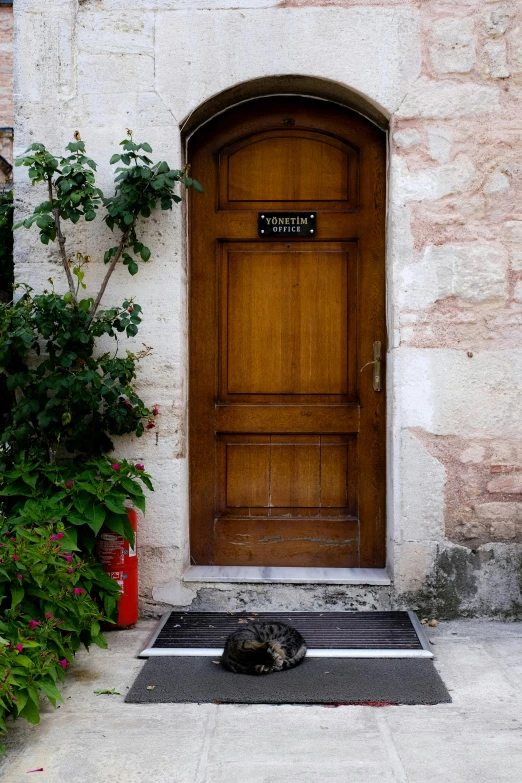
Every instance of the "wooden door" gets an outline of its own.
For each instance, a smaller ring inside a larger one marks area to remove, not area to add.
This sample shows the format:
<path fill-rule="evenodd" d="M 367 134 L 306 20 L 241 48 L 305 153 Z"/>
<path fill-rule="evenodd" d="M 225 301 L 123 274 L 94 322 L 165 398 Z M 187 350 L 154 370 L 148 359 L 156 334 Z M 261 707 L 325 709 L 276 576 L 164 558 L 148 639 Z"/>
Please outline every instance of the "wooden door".
<path fill-rule="evenodd" d="M 384 567 L 385 557 L 385 392 L 373 389 L 373 367 L 360 368 L 372 359 L 375 340 L 385 345 L 385 134 L 358 114 L 324 101 L 294 97 L 257 99 L 225 112 L 199 130 L 188 143 L 193 175 L 204 185 L 205 194 L 190 194 L 190 336 L 189 417 L 191 560 L 192 564 L 338 567 Z M 268 238 L 258 234 L 258 216 L 267 212 L 306 212 L 316 215 L 316 231 L 307 237 L 289 234 Z"/>

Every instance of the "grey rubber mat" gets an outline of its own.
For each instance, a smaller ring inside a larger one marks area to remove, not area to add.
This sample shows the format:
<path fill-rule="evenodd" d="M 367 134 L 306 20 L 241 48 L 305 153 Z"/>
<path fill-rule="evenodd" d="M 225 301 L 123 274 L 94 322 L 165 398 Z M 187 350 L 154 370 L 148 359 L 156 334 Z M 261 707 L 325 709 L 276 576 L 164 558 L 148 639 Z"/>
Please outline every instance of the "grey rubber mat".
<path fill-rule="evenodd" d="M 451 702 L 450 695 L 430 659 L 374 659 L 306 658 L 300 666 L 290 670 L 263 676 L 238 675 L 228 671 L 208 657 L 155 657 L 147 661 L 125 699 L 128 703 L 213 703 L 318 704 L 349 704 L 380 703 L 412 705 Z"/>

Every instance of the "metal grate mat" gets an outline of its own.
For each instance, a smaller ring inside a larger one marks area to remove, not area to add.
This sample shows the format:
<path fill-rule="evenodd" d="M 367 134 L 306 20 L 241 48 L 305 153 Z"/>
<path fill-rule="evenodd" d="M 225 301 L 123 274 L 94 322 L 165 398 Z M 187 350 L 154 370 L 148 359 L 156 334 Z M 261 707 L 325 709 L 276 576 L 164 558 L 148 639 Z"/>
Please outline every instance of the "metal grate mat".
<path fill-rule="evenodd" d="M 169 612 L 164 614 L 139 657 L 166 656 L 221 656 L 225 640 L 230 633 L 253 621 L 279 621 L 287 623 L 298 629 L 305 639 L 308 647 L 307 657 L 355 657 L 374 658 L 433 657 L 429 643 L 415 613 L 404 611 L 384 612 L 327 612 L 321 613 L 297 612 L 221 613 L 199 612 Z"/>

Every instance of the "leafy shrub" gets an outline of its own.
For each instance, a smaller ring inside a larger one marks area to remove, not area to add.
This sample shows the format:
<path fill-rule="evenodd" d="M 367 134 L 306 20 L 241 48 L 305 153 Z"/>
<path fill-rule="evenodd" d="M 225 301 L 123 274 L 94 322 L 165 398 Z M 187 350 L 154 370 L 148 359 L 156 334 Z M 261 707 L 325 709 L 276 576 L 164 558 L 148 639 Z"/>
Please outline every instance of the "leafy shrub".
<path fill-rule="evenodd" d="M 27 288 L 19 300 L 11 305 L 0 305 L 0 367 L 4 382 L 4 396 L 10 401 L 4 411 L 1 441 L 9 447 L 8 453 L 13 455 L 19 450 L 40 452 L 52 461 L 57 448 L 61 446 L 70 452 L 79 452 L 96 456 L 113 448 L 111 436 L 133 433 L 140 437 L 148 421 L 152 421 L 152 413 L 133 389 L 137 363 L 148 351 L 134 354 L 127 350 L 125 356 L 94 355 L 96 338 L 104 334 L 116 338 L 121 331 L 134 336 L 141 321 L 139 305 L 124 301 L 122 308 L 99 312 L 88 331 L 90 299 L 81 300 L 76 308 L 66 303 L 63 296 L 53 293 L 34 294 Z"/>
<path fill-rule="evenodd" d="M 59 521 L 13 527 L 4 520 L 0 533 L 0 715 L 0 732 L 7 731 L 6 718 L 21 716 L 33 723 L 39 723 L 39 691 L 46 695 L 54 706 L 61 698 L 56 682 L 64 679 L 64 669 L 74 661 L 74 653 L 83 645 L 88 648 L 92 643 L 106 648 L 106 641 L 100 630 L 100 625 L 114 610 L 119 589 L 116 583 L 106 575 L 99 564 L 81 557 L 70 546 L 63 523 Z"/>
<path fill-rule="evenodd" d="M 127 461 L 115 462 L 105 456 L 99 460 L 79 463 L 75 460 L 63 465 L 49 464 L 36 458 L 27 458 L 22 453 L 11 469 L 3 471 L 0 481 L 0 496 L 3 500 L 5 512 L 11 526 L 41 524 L 49 519 L 63 524 L 68 547 L 79 548 L 89 553 L 93 551 L 96 536 L 103 525 L 134 543 L 134 533 L 128 518 L 125 502 L 128 498 L 140 510 L 145 511 L 145 497 L 141 483 L 149 490 L 153 489 L 150 477 L 139 463 L 134 466 Z"/>
<path fill-rule="evenodd" d="M 175 190 L 178 185 L 203 190 L 187 169 L 172 169 L 165 161 L 153 162 L 147 155 L 153 151 L 148 143 L 135 144 L 131 131 L 121 143 L 122 152 L 111 157 L 111 164 L 116 164 L 114 195 L 106 197 L 95 183 L 96 164 L 88 155 L 78 132 L 63 156 L 55 155 L 40 143 L 33 144 L 15 164 L 26 167 L 33 185 L 44 185 L 47 198 L 13 228 L 37 228 L 43 245 L 56 242 L 68 289 L 63 295 L 56 292 L 51 278 L 48 289 L 35 294 L 27 284 L 15 288 L 15 300 L 0 305 L 0 490 L 0 732 L 6 730 L 5 717 L 22 717 L 38 722 L 38 693 L 43 691 L 54 705 L 61 698 L 56 685 L 81 644 L 106 646 L 99 623 L 115 616 L 119 587 L 94 560 L 96 538 L 103 525 L 135 542 L 125 505 L 128 501 L 145 511 L 144 487 L 152 491 L 152 481 L 141 466 L 103 456 L 114 448 L 112 437 L 125 434 L 141 435 L 155 426 L 158 407 L 147 408 L 134 389 L 137 365 L 152 349 L 118 354 L 118 337 L 136 337 L 142 317 L 141 307 L 130 298 L 114 309 L 100 310 L 100 303 L 116 264 L 121 262 L 133 276 L 152 254 L 138 236 L 139 222 L 148 219 L 156 208 L 167 210 L 182 199 Z M 102 256 L 108 270 L 95 297 L 81 298 L 89 255 L 78 253 L 71 259 L 63 229 L 66 222 L 94 221 L 99 213 L 117 238 Z M 97 339 L 103 336 L 116 340 L 116 351 L 110 354 L 97 352 Z M 12 202 L 0 207 L 0 220 L 12 218 Z"/>

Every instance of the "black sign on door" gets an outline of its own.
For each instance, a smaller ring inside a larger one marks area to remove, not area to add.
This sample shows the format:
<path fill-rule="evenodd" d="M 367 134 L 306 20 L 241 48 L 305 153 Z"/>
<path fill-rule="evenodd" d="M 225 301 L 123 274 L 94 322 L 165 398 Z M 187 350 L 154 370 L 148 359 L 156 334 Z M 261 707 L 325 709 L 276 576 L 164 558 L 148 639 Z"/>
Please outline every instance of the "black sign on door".
<path fill-rule="evenodd" d="M 258 224 L 259 236 L 271 238 L 277 236 L 294 237 L 315 236 L 316 232 L 316 214 L 308 212 L 265 212 L 258 215 Z"/>

